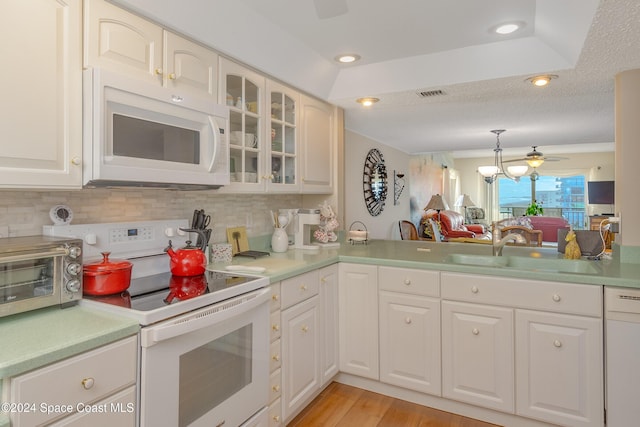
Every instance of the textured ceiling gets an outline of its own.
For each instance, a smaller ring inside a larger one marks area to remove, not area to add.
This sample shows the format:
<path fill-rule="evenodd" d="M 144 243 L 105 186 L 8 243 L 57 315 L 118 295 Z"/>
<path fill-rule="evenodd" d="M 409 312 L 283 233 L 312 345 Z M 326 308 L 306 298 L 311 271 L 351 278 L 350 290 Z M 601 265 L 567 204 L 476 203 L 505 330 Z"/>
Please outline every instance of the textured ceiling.
<path fill-rule="evenodd" d="M 312 0 L 192 0 L 185 2 L 166 0 L 114 0 L 152 17 L 272 76 L 344 108 L 346 128 L 409 153 L 448 151 L 461 156 L 480 150 L 477 155 L 490 155 L 496 139 L 489 131 L 497 128 L 508 129 L 501 139 L 506 155 L 510 148 L 537 145 L 545 152 L 571 151 L 613 146 L 614 137 L 614 76 L 621 71 L 640 68 L 640 0 L 482 0 L 399 0 L 392 2 L 380 0 L 346 0 L 348 13 L 333 18 L 317 19 Z M 522 32 L 498 39 L 488 31 L 497 24 L 514 19 L 526 23 Z M 546 89 L 535 88 L 525 79 L 541 72 L 559 75 Z M 348 66 L 338 65 L 332 58 L 346 50 L 363 56 L 359 63 Z M 355 103 L 355 98 L 374 95 L 382 100 L 366 110 Z M 443 96 L 420 98 L 415 92 L 436 89 L 444 91 Z"/>

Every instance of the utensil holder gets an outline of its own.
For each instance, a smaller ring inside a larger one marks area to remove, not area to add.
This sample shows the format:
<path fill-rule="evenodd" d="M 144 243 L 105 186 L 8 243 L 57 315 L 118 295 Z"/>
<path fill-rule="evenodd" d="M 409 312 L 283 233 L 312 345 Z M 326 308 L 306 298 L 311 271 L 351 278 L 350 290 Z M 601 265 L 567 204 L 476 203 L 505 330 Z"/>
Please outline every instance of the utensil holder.
<path fill-rule="evenodd" d="M 271 247 L 273 252 L 286 252 L 288 249 L 288 236 L 284 228 L 275 228 L 271 240 Z"/>

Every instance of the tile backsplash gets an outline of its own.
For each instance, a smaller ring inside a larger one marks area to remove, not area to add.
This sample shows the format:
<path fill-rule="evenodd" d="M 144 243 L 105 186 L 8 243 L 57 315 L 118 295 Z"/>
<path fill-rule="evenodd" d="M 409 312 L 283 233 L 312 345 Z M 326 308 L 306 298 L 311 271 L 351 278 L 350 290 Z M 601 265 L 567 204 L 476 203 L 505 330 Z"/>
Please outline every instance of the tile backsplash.
<path fill-rule="evenodd" d="M 194 209 L 204 209 L 212 218 L 212 242 L 226 242 L 226 227 L 246 226 L 249 238 L 272 233 L 272 227 L 269 211 L 281 208 L 297 208 L 302 206 L 302 195 L 273 195 L 221 194 L 214 191 L 182 191 L 147 189 L 84 189 L 71 191 L 0 190 L 0 231 L 7 227 L 10 237 L 15 236 L 40 235 L 42 231 L 42 226 L 52 224 L 48 213 L 52 207 L 61 204 L 69 206 L 73 212 L 73 224 L 135 221 L 165 219 L 191 219 Z"/>

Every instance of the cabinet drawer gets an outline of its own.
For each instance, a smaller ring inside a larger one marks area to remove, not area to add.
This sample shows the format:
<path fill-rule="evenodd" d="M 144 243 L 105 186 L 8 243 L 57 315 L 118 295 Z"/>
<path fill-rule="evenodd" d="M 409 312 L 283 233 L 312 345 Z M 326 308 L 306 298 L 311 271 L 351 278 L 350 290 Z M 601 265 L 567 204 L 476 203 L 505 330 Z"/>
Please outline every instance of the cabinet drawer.
<path fill-rule="evenodd" d="M 271 326 L 270 331 L 270 341 L 273 341 L 281 337 L 281 319 L 280 321 L 281 314 L 280 310 L 275 312 L 271 313 L 270 318 L 270 322 Z"/>
<path fill-rule="evenodd" d="M 270 373 L 281 367 L 281 340 L 277 340 L 270 344 Z"/>
<path fill-rule="evenodd" d="M 110 397 L 95 404 L 97 408 L 104 408 L 104 412 L 82 412 L 63 419 L 55 423 L 50 425 L 50 427 L 83 427 L 87 426 L 96 427 L 110 427 L 114 426 L 125 427 L 127 426 L 134 427 L 136 422 L 136 386 L 132 386 Z"/>
<path fill-rule="evenodd" d="M 319 274 L 318 270 L 314 270 L 289 279 L 284 280 L 281 282 L 282 310 L 292 306 L 302 301 L 318 294 L 319 288 Z"/>
<path fill-rule="evenodd" d="M 443 299 L 465 301 L 496 305 L 504 305 L 516 308 L 525 308 L 598 317 L 602 316 L 602 286 L 549 282 L 502 277 L 484 276 L 442 272 L 441 277 L 441 291 Z"/>
<path fill-rule="evenodd" d="M 282 408 L 281 399 L 278 399 L 270 405 L 268 409 L 269 419 L 269 427 L 277 427 L 282 425 Z"/>
<path fill-rule="evenodd" d="M 13 378 L 10 386 L 11 402 L 45 402 L 52 405 L 71 405 L 75 409 L 78 403 L 94 402 L 107 396 L 122 388 L 135 384 L 136 378 L 137 352 L 137 337 L 131 337 L 17 377 Z M 55 419 L 62 414 L 58 412 L 48 414 L 44 410 L 35 412 L 14 414 L 11 421 L 15 425 L 33 425 Z"/>
<path fill-rule="evenodd" d="M 269 392 L 269 402 L 272 402 L 281 397 L 281 371 L 279 368 L 270 375 Z"/>
<path fill-rule="evenodd" d="M 379 267 L 378 273 L 379 279 L 379 289 L 395 292 L 399 292 L 418 295 L 438 297 L 440 295 L 439 276 L 440 272 L 432 271 L 390 267 Z"/>
<path fill-rule="evenodd" d="M 281 286 L 280 282 L 276 282 L 278 283 L 274 283 L 270 284 L 271 292 L 271 300 L 270 311 L 273 312 L 280 309 L 281 307 Z"/>

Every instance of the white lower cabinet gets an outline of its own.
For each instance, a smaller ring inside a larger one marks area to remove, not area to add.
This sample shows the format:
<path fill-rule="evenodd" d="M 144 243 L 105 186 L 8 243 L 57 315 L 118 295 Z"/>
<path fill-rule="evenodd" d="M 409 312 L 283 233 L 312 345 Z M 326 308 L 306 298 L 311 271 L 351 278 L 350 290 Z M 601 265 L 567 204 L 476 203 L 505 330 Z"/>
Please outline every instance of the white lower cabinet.
<path fill-rule="evenodd" d="M 514 412 L 514 368 L 513 309 L 456 302 L 442 301 L 442 354 L 443 396 L 449 398 L 506 412 Z"/>
<path fill-rule="evenodd" d="M 379 365 L 378 306 L 378 276 L 377 266 L 346 263 L 339 263 L 339 339 L 340 371 L 377 380 L 379 379 Z"/>
<path fill-rule="evenodd" d="M 37 406 L 32 410 L 11 413 L 11 426 L 18 427 L 48 424 L 55 421 L 57 426 L 136 426 L 136 394 L 135 387 L 137 375 L 137 337 L 133 336 L 22 375 L 11 378 L 9 389 L 9 401 L 18 404 L 30 402 Z"/>
<path fill-rule="evenodd" d="M 270 284 L 271 291 L 270 320 L 270 356 L 269 360 L 270 366 L 268 421 L 270 427 L 282 426 L 282 406 L 281 402 L 282 388 L 282 372 L 281 374 L 282 359 L 281 336 L 282 336 L 281 319 L 281 282 Z"/>
<path fill-rule="evenodd" d="M 403 269 L 388 267 L 379 267 L 379 313 L 380 381 L 429 394 L 441 395 L 441 370 L 439 272 Z"/>
<path fill-rule="evenodd" d="M 319 292 L 320 304 L 319 304 L 321 328 L 321 335 L 320 339 L 321 347 L 320 361 L 321 369 L 321 381 L 322 385 L 326 384 L 338 373 L 339 369 L 338 334 L 338 263 L 319 269 Z"/>
<path fill-rule="evenodd" d="M 282 340 L 283 348 L 283 391 L 284 399 L 283 414 L 285 419 L 297 411 L 320 386 L 320 366 L 319 362 L 320 354 L 319 338 L 318 297 L 314 296 L 282 312 L 283 336 Z"/>
<path fill-rule="evenodd" d="M 516 351 L 518 355 L 516 363 L 516 376 L 517 414 L 562 425 L 579 426 L 600 426 L 603 422 L 603 388 L 602 319 L 524 310 L 516 310 Z"/>

